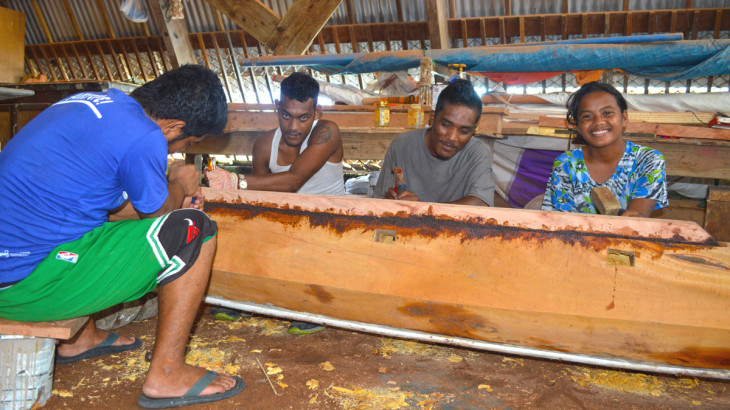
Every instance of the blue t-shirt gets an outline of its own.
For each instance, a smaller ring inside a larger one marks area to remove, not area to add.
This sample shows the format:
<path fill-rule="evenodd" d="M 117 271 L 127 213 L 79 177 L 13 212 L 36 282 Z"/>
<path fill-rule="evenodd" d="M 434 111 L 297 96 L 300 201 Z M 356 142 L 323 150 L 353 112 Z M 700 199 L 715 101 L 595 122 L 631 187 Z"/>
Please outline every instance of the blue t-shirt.
<path fill-rule="evenodd" d="M 548 182 L 541 210 L 554 210 L 566 212 L 598 213 L 590 197 L 592 187 L 605 186 L 609 188 L 624 209 L 633 198 L 644 198 L 657 200 L 654 210 L 668 206 L 665 170 L 665 160 L 662 154 L 654 149 L 635 144 L 627 140 L 624 153 L 611 177 L 606 181 L 600 184 L 596 183 L 589 174 L 581 148 L 561 154 L 555 161 L 552 174 Z"/>
<path fill-rule="evenodd" d="M 154 213 L 162 206 L 168 194 L 165 172 L 167 165 L 167 142 L 159 127 L 144 112 L 137 101 L 121 92 L 113 89 L 106 93 L 80 93 L 67 98 L 49 107 L 25 126 L 0 152 L 0 283 L 12 283 L 25 277 L 58 245 L 72 241 L 108 221 L 108 212 L 123 204 L 126 194 L 135 208 L 142 213 Z"/>

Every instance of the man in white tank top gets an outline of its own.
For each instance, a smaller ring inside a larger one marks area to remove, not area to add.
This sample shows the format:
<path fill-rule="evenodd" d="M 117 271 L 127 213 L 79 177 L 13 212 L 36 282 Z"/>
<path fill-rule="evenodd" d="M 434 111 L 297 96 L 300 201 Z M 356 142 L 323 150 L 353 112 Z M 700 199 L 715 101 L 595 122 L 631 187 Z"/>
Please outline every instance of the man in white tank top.
<path fill-rule="evenodd" d="M 305 73 L 295 72 L 281 82 L 281 100 L 275 102 L 279 127 L 267 133 L 255 142 L 253 150 L 253 175 L 229 175 L 225 170 L 217 169 L 208 175 L 211 187 L 225 188 L 234 187 L 241 189 L 288 192 L 319 195 L 345 195 L 342 161 L 343 153 L 342 141 L 338 127 L 333 121 L 319 119 L 322 107 L 317 104 L 319 85 L 315 79 Z"/>
<path fill-rule="evenodd" d="M 214 172 L 220 175 L 207 175 L 212 187 L 236 186 L 240 189 L 274 191 L 321 195 L 345 195 L 342 161 L 343 157 L 343 146 L 338 126 L 332 121 L 320 120 L 321 108 L 317 103 L 319 88 L 317 81 L 307 74 L 295 72 L 281 82 L 281 100 L 275 102 L 280 127 L 267 133 L 255 142 L 253 150 L 253 175 L 230 175 L 224 170 L 217 168 Z M 290 334 L 306 334 L 321 331 L 324 327 L 315 324 L 293 321 L 289 329 Z M 219 313 L 236 317 L 236 312 L 223 308 L 216 308 L 214 314 Z M 225 185 L 216 185 L 213 181 L 224 181 Z"/>

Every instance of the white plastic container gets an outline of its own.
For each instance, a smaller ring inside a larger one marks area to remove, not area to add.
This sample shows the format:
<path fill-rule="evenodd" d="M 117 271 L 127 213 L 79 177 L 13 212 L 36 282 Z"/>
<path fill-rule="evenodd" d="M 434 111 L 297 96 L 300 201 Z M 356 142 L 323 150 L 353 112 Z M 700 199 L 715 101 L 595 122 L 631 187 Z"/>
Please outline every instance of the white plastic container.
<path fill-rule="evenodd" d="M 38 338 L 25 336 L 7 335 L 0 335 L 0 409 L 31 409 L 36 403 L 42 407 L 50 397 L 52 392 L 53 369 L 56 339 L 47 338 Z"/>

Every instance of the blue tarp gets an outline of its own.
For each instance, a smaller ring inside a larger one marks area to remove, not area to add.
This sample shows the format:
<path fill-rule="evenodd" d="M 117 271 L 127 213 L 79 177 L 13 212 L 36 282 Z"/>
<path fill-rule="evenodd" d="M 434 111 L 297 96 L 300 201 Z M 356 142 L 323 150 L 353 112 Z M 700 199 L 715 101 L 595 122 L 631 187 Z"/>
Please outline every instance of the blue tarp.
<path fill-rule="evenodd" d="M 278 65 L 306 65 L 329 74 L 355 74 L 382 71 L 398 71 L 418 67 L 423 56 L 430 57 L 436 63 L 446 66 L 450 64 L 466 64 L 464 71 L 493 73 L 516 72 L 563 72 L 581 70 L 620 69 L 632 74 L 664 81 L 669 81 L 730 74 L 730 40 L 696 40 L 643 43 L 613 44 L 587 44 L 583 43 L 532 45 L 528 43 L 517 46 L 491 46 L 460 49 L 432 50 L 425 51 L 413 50 L 354 54 L 286 57 L 286 62 L 277 56 L 243 60 L 245 66 Z"/>

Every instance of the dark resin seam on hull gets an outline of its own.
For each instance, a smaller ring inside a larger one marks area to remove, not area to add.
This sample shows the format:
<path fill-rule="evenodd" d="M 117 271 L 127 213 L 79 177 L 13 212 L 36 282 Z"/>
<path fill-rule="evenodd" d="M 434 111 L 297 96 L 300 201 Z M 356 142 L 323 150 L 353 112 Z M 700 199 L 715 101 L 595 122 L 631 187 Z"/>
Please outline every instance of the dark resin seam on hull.
<path fill-rule="evenodd" d="M 462 236 L 462 242 L 472 239 L 479 239 L 487 237 L 502 237 L 506 239 L 523 239 L 527 236 L 542 239 L 556 238 L 572 245 L 579 243 L 586 247 L 602 249 L 610 245 L 598 246 L 597 240 L 622 240 L 622 242 L 644 242 L 663 245 L 669 248 L 683 248 L 687 245 L 707 248 L 720 246 L 712 237 L 700 242 L 686 240 L 677 233 L 673 238 L 656 238 L 646 237 L 634 238 L 616 234 L 560 230 L 556 231 L 500 225 L 496 224 L 494 219 L 470 218 L 466 221 L 456 220 L 446 215 L 435 215 L 430 213 L 421 215 L 411 215 L 404 212 L 382 216 L 368 215 L 355 215 L 336 213 L 329 211 L 310 211 L 286 207 L 280 207 L 275 204 L 258 204 L 215 202 L 206 202 L 204 211 L 214 214 L 216 210 L 226 209 L 244 212 L 248 215 L 239 215 L 246 218 L 252 218 L 260 215 L 275 214 L 298 218 L 307 218 L 312 226 L 328 227 L 340 233 L 355 229 L 372 229 L 376 226 L 392 226 L 404 229 L 415 230 L 419 235 L 433 237 L 446 233 Z M 357 228 L 358 224 L 365 225 Z"/>

